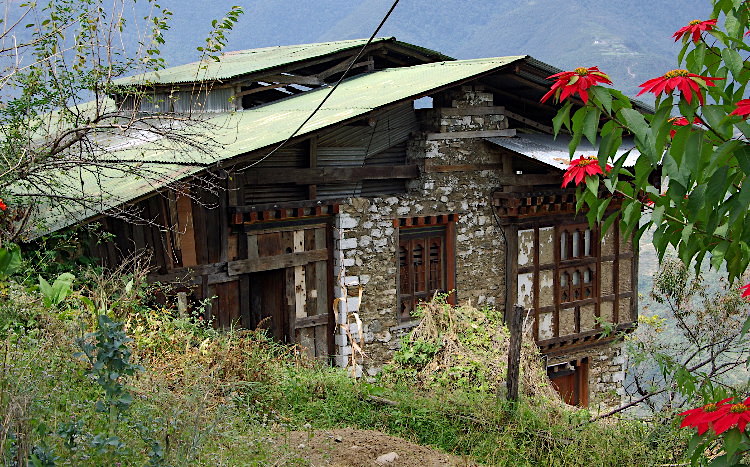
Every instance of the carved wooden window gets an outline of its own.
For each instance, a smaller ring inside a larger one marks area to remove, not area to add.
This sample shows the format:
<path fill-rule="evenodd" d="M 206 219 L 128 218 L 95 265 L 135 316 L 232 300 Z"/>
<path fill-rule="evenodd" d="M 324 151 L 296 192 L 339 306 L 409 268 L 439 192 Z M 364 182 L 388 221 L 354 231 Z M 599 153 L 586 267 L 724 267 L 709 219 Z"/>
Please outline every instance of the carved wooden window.
<path fill-rule="evenodd" d="M 420 302 L 430 301 L 436 292 L 447 292 L 455 289 L 453 274 L 455 261 L 452 245 L 452 234 L 453 222 L 449 222 L 437 225 L 419 225 L 399 228 L 399 245 L 398 252 L 399 274 L 399 295 L 398 302 L 399 316 L 402 321 L 411 319 L 414 311 Z"/>
<path fill-rule="evenodd" d="M 570 226 L 558 226 L 557 231 L 559 246 L 559 264 L 557 270 L 559 285 L 558 303 L 562 304 L 595 298 L 596 271 L 598 251 L 596 241 L 598 237 L 598 231 L 592 231 L 587 225 L 574 225 Z"/>

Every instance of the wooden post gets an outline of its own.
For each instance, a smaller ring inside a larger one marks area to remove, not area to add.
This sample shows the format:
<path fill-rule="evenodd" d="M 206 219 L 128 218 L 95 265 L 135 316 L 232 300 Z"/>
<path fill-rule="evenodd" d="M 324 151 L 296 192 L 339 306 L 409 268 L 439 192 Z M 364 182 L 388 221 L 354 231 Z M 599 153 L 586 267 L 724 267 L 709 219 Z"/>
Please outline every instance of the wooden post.
<path fill-rule="evenodd" d="M 522 318 L 524 310 L 522 306 L 516 305 L 511 312 L 507 323 L 510 336 L 509 343 L 507 373 L 506 379 L 507 391 L 507 400 L 514 402 L 518 400 L 519 384 L 520 365 L 522 334 Z"/>

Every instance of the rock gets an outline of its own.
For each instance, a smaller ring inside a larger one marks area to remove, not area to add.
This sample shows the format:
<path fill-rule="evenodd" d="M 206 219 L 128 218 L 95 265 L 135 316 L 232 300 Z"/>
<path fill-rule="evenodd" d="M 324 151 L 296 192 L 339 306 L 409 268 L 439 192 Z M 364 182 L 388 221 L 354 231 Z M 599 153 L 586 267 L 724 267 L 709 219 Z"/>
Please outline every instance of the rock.
<path fill-rule="evenodd" d="M 378 457 L 375 462 L 378 464 L 383 465 L 388 464 L 393 462 L 400 457 L 398 455 L 396 452 L 389 452 Z"/>

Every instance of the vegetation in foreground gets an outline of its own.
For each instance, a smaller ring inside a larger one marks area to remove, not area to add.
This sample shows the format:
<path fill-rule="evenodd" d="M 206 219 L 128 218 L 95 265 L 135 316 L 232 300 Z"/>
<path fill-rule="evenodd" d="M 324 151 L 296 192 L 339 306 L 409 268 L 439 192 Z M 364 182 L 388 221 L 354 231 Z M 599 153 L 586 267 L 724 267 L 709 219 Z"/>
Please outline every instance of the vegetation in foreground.
<path fill-rule="evenodd" d="M 34 287 L 5 278 L 0 299 L 0 418 L 0 454 L 5 465 L 305 465 L 305 459 L 295 458 L 284 445 L 285 431 L 349 427 L 378 430 L 492 465 L 649 465 L 680 460 L 683 444 L 673 428 L 633 421 L 618 421 L 590 424 L 588 411 L 568 408 L 539 391 L 528 391 L 516 407 L 496 398 L 493 382 L 501 373 L 479 363 L 458 373 L 437 366 L 417 378 L 421 383 L 414 386 L 415 361 L 449 358 L 438 331 L 430 348 L 427 329 L 400 352 L 392 369 L 377 385 L 353 381 L 341 370 L 302 360 L 294 348 L 276 344 L 262 332 L 234 331 L 220 333 L 201 321 L 179 316 L 169 307 L 147 304 L 145 297 L 153 296 L 140 274 L 88 272 L 70 286 Z M 492 355 L 492 337 L 469 333 L 469 342 L 486 355 Z M 461 348 L 461 337 L 450 345 Z M 396 404 L 382 404 L 383 398 Z"/>

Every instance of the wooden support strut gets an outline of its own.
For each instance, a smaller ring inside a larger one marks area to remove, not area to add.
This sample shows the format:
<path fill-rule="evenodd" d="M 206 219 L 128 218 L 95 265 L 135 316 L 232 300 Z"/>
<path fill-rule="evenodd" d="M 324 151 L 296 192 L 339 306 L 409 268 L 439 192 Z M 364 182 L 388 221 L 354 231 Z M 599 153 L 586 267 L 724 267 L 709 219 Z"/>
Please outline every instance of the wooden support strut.
<path fill-rule="evenodd" d="M 524 311 L 522 306 L 516 305 L 513 309 L 508 321 L 509 337 L 508 362 L 506 381 L 507 392 L 506 397 L 508 401 L 518 401 L 520 366 L 522 335 L 522 318 Z"/>

